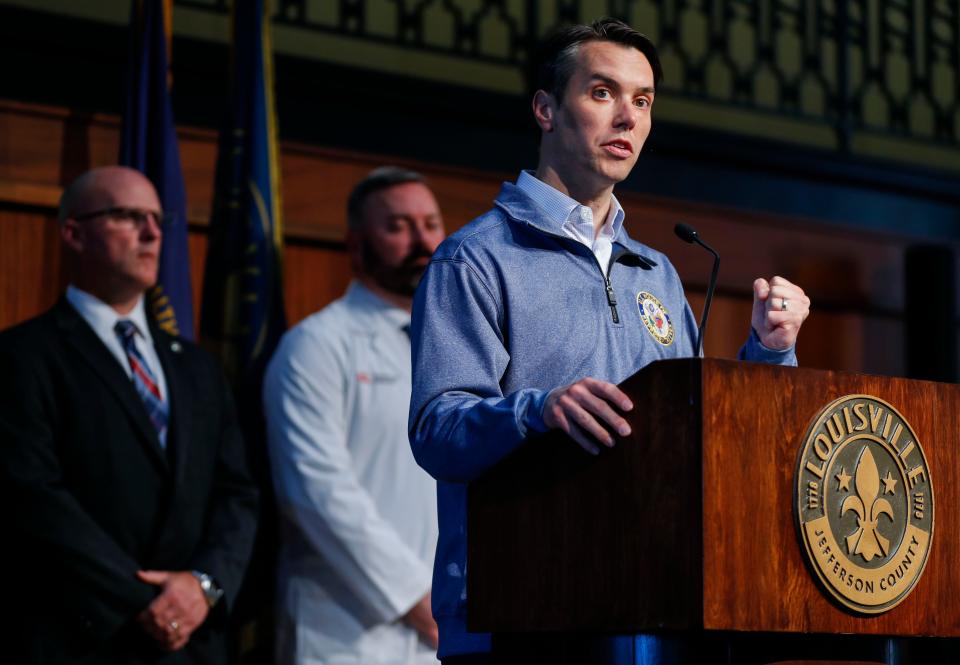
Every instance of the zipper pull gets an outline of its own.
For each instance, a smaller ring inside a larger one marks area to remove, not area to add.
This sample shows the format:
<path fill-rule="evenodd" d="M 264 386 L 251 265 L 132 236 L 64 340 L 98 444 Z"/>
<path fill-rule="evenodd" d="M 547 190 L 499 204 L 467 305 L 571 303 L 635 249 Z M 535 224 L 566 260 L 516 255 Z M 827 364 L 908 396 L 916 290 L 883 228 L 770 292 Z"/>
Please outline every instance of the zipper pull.
<path fill-rule="evenodd" d="M 617 302 L 613 288 L 608 278 L 605 277 L 605 287 L 608 303 L 610 307 L 613 322 L 617 324 L 619 323 L 619 317 L 617 307 Z"/>

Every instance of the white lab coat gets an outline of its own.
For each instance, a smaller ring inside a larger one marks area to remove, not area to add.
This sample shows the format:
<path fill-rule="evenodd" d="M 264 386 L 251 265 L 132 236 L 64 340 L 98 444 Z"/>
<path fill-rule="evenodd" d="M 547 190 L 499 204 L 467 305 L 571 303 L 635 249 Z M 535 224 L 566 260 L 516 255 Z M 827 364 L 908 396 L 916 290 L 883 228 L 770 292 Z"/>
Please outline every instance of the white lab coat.
<path fill-rule="evenodd" d="M 435 481 L 417 466 L 409 446 L 406 427 L 411 385 L 410 343 L 405 328 L 410 314 L 386 303 L 355 281 L 344 297 L 299 324 L 285 335 L 267 370 L 264 387 L 270 457 L 280 516 L 281 544 L 278 565 L 277 616 L 277 665 L 413 664 L 436 663 L 435 652 L 399 619 L 429 591 L 437 531 Z"/>

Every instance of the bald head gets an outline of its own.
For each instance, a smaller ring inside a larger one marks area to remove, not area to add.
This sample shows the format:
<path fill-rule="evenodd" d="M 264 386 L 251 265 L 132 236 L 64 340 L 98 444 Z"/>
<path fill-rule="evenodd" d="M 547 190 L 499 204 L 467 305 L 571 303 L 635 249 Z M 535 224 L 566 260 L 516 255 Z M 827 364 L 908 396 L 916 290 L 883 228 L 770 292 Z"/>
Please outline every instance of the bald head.
<path fill-rule="evenodd" d="M 134 169 L 118 166 L 109 166 L 95 169 L 81 175 L 68 186 L 62 195 L 58 217 L 61 225 L 61 235 L 66 247 L 78 258 L 75 285 L 124 313 L 134 306 L 145 290 L 156 283 L 162 232 L 161 225 L 162 211 L 156 190 L 147 178 Z"/>
<path fill-rule="evenodd" d="M 106 166 L 93 169 L 82 174 L 72 181 L 64 190 L 61 197 L 58 215 L 58 221 L 62 224 L 67 218 L 114 207 L 127 207 L 160 211 L 160 205 L 155 189 L 148 179 L 137 170 L 124 166 Z"/>

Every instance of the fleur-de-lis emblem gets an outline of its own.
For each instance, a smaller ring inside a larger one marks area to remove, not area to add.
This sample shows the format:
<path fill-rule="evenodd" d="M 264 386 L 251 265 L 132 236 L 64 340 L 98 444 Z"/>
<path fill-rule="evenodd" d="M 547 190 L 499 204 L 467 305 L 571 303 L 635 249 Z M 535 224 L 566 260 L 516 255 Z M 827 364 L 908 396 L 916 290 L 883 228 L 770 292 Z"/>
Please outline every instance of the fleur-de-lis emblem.
<path fill-rule="evenodd" d="M 891 504 L 885 498 L 879 497 L 880 483 L 879 471 L 869 447 L 864 447 L 855 472 L 855 481 L 856 495 L 847 496 L 841 506 L 841 517 L 851 510 L 858 516 L 858 527 L 855 532 L 845 538 L 849 555 L 859 554 L 869 563 L 875 556 L 888 555 L 890 541 L 877 531 L 877 527 L 880 515 L 886 515 L 893 521 L 893 512 Z"/>

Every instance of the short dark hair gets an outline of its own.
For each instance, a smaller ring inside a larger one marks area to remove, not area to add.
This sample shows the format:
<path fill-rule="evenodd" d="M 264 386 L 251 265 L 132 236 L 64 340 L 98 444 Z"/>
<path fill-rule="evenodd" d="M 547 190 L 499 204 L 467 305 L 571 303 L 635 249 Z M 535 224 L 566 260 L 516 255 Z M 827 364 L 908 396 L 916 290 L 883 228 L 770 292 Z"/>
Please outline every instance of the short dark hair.
<path fill-rule="evenodd" d="M 425 178 L 418 172 L 394 166 L 382 166 L 372 171 L 355 185 L 348 198 L 347 205 L 347 213 L 348 229 L 353 230 L 361 229 L 363 223 L 363 207 L 368 197 L 377 192 L 395 186 L 413 182 L 425 184 Z"/>
<path fill-rule="evenodd" d="M 539 46 L 532 59 L 530 71 L 531 96 L 538 90 L 543 90 L 554 96 L 558 103 L 562 102 L 566 87 L 573 73 L 576 55 L 583 44 L 596 41 L 610 42 L 634 48 L 643 53 L 651 65 L 654 75 L 654 87 L 658 86 L 663 76 L 661 63 L 655 46 L 651 40 L 622 21 L 611 18 L 601 18 L 588 25 L 575 25 L 562 28 L 545 39 Z"/>

